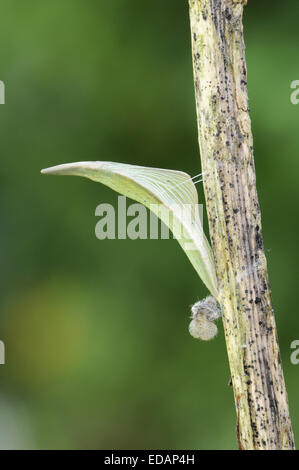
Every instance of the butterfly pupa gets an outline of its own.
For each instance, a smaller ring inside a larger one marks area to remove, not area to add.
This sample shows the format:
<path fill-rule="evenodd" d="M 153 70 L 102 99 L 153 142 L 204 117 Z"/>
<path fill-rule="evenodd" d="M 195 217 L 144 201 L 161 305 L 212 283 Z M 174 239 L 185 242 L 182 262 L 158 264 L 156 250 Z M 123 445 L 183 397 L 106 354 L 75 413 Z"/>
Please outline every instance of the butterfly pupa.
<path fill-rule="evenodd" d="M 193 179 L 202 175 L 192 178 L 186 173 L 180 171 L 139 166 L 113 162 L 95 161 L 93 162 L 79 162 L 60 165 L 42 170 L 42 174 L 69 175 L 82 176 L 101 183 L 123 195 L 143 204 L 157 215 L 170 229 L 188 257 L 191 263 L 212 295 L 218 297 L 218 286 L 213 251 L 204 233 L 201 220 L 196 215 L 198 211 L 198 194 Z M 186 207 L 192 208 L 191 213 L 186 211 Z"/>
<path fill-rule="evenodd" d="M 214 321 L 221 316 L 215 297 L 209 296 L 204 299 L 194 304 L 191 309 L 192 314 L 191 319 L 189 326 L 189 333 L 194 337 L 205 341 L 213 339 L 217 335 L 218 329 Z"/>

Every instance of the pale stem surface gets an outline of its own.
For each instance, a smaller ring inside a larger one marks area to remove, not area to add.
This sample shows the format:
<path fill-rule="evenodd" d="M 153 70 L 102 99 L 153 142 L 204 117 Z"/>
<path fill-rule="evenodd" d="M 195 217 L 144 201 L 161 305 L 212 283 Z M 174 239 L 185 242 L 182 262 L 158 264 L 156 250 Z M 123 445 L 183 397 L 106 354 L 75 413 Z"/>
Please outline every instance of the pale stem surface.
<path fill-rule="evenodd" d="M 246 64 L 242 22 L 243 0 L 189 0 L 195 89 L 199 139 L 204 185 L 211 239 L 215 260 L 220 293 L 218 299 L 223 310 L 223 320 L 227 349 L 231 371 L 237 417 L 237 435 L 240 449 L 294 449 L 294 440 L 289 413 L 287 396 L 281 363 L 261 228 L 261 217 L 256 188 L 251 127 L 248 105 Z"/>

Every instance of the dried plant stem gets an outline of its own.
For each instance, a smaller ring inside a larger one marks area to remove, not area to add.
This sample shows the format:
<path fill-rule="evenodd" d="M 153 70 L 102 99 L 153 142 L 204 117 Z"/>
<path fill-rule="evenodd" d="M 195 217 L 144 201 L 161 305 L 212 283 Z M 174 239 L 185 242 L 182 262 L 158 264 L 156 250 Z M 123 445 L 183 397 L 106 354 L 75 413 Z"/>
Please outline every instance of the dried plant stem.
<path fill-rule="evenodd" d="M 287 396 L 281 363 L 261 229 L 261 217 L 256 188 L 251 125 L 249 117 L 245 55 L 242 24 L 243 0 L 189 0 L 195 89 L 199 137 L 204 186 L 211 238 L 215 260 L 220 293 L 218 298 L 223 311 L 223 323 L 232 378 L 237 416 L 237 437 L 240 449 L 294 449 L 294 439 L 289 414 Z"/>

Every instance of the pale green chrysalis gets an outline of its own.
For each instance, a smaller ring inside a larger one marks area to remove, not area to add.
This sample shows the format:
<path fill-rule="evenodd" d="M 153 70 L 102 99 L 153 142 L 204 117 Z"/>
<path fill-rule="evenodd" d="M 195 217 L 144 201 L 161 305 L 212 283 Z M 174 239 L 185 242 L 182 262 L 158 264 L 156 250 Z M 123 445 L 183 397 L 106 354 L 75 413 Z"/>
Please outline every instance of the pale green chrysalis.
<path fill-rule="evenodd" d="M 193 214 L 191 217 L 186 217 L 181 209 L 186 205 L 197 206 L 198 202 L 198 196 L 196 188 L 190 176 L 183 172 L 179 171 L 146 167 L 110 162 L 79 162 L 60 165 L 42 170 L 42 174 L 71 175 L 82 176 L 101 183 L 126 196 L 136 200 L 152 210 L 173 231 L 174 235 L 184 233 L 184 236 L 176 237 L 199 275 L 213 296 L 217 297 L 218 291 L 214 260 L 212 251 L 208 241 L 204 234 L 200 219 Z M 171 221 L 164 214 L 161 208 L 172 215 Z"/>

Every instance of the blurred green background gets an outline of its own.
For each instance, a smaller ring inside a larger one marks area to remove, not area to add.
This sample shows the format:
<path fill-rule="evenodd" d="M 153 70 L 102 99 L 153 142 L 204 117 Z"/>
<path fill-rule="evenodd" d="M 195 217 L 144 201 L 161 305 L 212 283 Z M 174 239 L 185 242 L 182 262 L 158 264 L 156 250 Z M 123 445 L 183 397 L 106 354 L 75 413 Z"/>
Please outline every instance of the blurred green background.
<path fill-rule="evenodd" d="M 6 84 L 6 105 L 0 106 L 1 188 L 1 283 L 0 338 L 6 345 L 6 365 L 0 366 L 0 447 L 18 449 L 102 449 L 221 449 L 236 448 L 234 406 L 222 327 L 216 340 L 206 343 L 194 340 L 188 333 L 189 305 L 208 293 L 175 240 L 99 241 L 95 236 L 95 207 L 102 202 L 117 203 L 117 194 L 102 186 L 83 179 L 40 176 L 40 169 L 54 164 L 84 160 L 108 160 L 184 170 L 195 176 L 200 170 L 195 115 L 187 0 L 101 0 L 28 1 L 2 0 L 1 5 L 0 34 L 0 78 Z M 290 83 L 299 78 L 298 55 L 298 1 L 249 0 L 244 19 L 247 50 L 248 81 L 254 138 L 258 189 L 263 217 L 263 229 L 282 355 L 295 434 L 299 432 L 299 367 L 290 363 L 290 342 L 299 338 L 298 290 L 298 219 L 296 213 L 298 198 L 298 125 L 299 107 L 290 103 Z"/>

